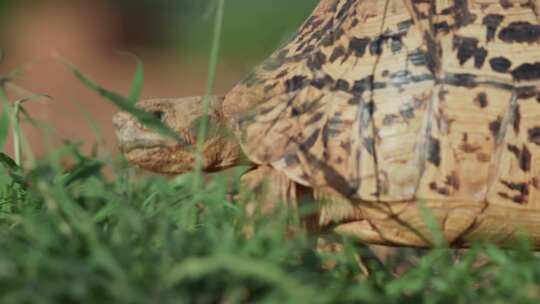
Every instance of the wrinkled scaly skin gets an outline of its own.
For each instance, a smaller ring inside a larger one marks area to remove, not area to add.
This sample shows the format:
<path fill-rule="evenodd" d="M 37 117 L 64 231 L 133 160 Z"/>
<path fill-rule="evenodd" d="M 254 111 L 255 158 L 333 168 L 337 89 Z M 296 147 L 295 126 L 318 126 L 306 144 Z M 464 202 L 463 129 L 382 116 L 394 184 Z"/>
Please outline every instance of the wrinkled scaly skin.
<path fill-rule="evenodd" d="M 180 141 L 165 137 L 144 127 L 130 114 L 123 112 L 118 113 L 114 116 L 113 120 L 120 149 L 128 161 L 146 170 L 164 174 L 178 174 L 188 172 L 194 169 L 196 146 L 196 139 L 200 122 L 203 115 L 202 102 L 203 97 L 189 97 L 185 98 L 156 99 L 141 101 L 136 105 L 140 108 L 154 114 L 180 136 Z M 212 97 L 210 104 L 209 119 L 209 132 L 203 149 L 204 171 L 211 172 L 227 169 L 238 164 L 243 155 L 237 142 L 225 128 L 223 116 L 221 112 L 222 97 Z"/>
<path fill-rule="evenodd" d="M 253 165 L 273 168 L 288 177 L 292 183 L 313 189 L 322 206 L 318 216 L 318 226 L 353 236 L 367 243 L 427 247 L 434 243 L 425 219 L 435 219 L 449 245 L 465 247 L 475 240 L 484 238 L 501 245 L 511 245 L 523 231 L 536 248 L 540 244 L 540 0 L 441 0 L 425 1 L 403 0 L 323 0 L 290 43 L 277 51 L 245 80 L 232 89 L 218 108 L 223 124 L 235 132 L 238 143 Z"/>

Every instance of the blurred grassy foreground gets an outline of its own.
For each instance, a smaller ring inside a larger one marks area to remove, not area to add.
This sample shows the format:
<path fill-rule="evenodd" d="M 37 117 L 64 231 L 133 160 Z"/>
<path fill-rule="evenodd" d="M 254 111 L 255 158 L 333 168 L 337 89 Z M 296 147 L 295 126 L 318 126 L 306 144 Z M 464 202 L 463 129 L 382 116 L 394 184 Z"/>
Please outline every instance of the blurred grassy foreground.
<path fill-rule="evenodd" d="M 225 175 L 218 174 L 200 189 L 194 191 L 193 183 L 196 173 L 170 178 L 140 174 L 118 158 L 114 149 L 100 147 L 109 152 L 99 154 L 82 150 L 82 143 L 68 142 L 37 158 L 20 140 L 24 137 L 14 113 L 18 105 L 5 93 L 12 81 L 4 79 L 0 84 L 0 99 L 3 109 L 0 119 L 0 195 L 0 303 L 537 303 L 540 299 L 540 261 L 526 243 L 518 244 L 515 250 L 502 250 L 488 244 L 477 244 L 470 251 L 460 253 L 444 247 L 422 252 L 404 249 L 384 265 L 374 262 L 368 249 L 350 240 L 341 239 L 346 249 L 341 253 L 322 253 L 314 250 L 314 241 L 300 233 L 291 235 L 285 231 L 302 229 L 297 215 L 282 208 L 271 215 L 247 216 L 243 208 L 248 198 L 232 200 L 228 192 L 232 186 L 237 190 L 240 171 Z M 137 74 L 127 99 L 117 95 L 108 98 L 125 105 L 138 97 L 142 78 Z M 24 110 L 33 104 L 31 98 L 18 109 L 21 121 L 32 122 Z M 370 276 L 363 275 L 357 262 L 360 255 L 371 272 Z M 416 267 L 395 271 L 411 259 Z M 105 167 L 112 168 L 112 178 L 105 178 L 102 172 Z M 5 148 L 8 141 L 20 152 Z M 209 9 L 208 17 L 210 26 L 214 11 Z M 227 53 L 225 34 L 222 50 Z M 67 169 L 64 163 L 67 158 L 71 164 Z M 8 130 L 16 136 L 8 139 Z"/>

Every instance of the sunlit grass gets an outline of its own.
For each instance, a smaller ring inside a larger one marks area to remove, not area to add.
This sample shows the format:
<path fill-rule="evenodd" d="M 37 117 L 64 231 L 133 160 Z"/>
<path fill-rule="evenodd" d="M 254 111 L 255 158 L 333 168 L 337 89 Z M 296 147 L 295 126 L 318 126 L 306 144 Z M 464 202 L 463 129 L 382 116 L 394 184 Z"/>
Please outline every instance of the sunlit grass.
<path fill-rule="evenodd" d="M 429 251 L 404 249 L 384 263 L 375 263 L 369 250 L 354 241 L 336 236 L 336 240 L 345 244 L 341 253 L 317 252 L 313 240 L 301 233 L 286 233 L 292 230 L 301 231 L 298 215 L 288 213 L 286 208 L 278 208 L 271 214 L 247 215 L 244 199 L 232 200 L 231 189 L 238 189 L 240 170 L 229 174 L 218 174 L 200 187 L 193 187 L 193 173 L 172 178 L 132 173 L 132 169 L 116 164 L 113 158 L 102 158 L 84 153 L 77 144 L 67 144 L 32 162 L 26 162 L 25 155 L 32 155 L 31 150 L 23 144 L 18 112 L 25 111 L 21 104 L 9 99 L 0 84 L 0 97 L 3 109 L 0 119 L 0 256 L 0 303 L 328 303 L 537 303 L 540 299 L 540 261 L 525 241 L 513 250 L 503 250 L 488 244 L 476 243 L 471 250 L 459 253 L 440 242 L 440 247 Z M 71 64 L 65 64 L 82 83 L 156 131 L 174 137 L 173 133 L 157 119 L 137 109 L 134 104 L 139 98 L 144 79 L 142 64 L 138 61 L 133 83 L 128 98 L 104 88 Z M 16 137 L 11 159 L 4 149 L 10 131 Z M 358 255 L 364 260 L 371 274 L 364 276 L 358 262 Z M 217 55 L 215 50 L 209 74 L 210 79 L 214 78 Z M 106 178 L 102 172 L 105 167 L 115 168 L 113 178 Z M 67 157 L 73 165 L 66 169 L 60 162 Z M 209 83 L 208 96 L 213 91 Z M 426 221 L 431 218 L 426 210 Z"/>

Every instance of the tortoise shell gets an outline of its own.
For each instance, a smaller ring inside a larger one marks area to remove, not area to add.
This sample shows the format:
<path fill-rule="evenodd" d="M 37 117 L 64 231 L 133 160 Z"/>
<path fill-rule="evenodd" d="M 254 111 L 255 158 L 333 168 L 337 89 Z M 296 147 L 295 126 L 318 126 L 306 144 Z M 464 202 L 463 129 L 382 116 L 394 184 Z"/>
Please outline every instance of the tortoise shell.
<path fill-rule="evenodd" d="M 385 0 L 373 1 L 351 0 L 323 0 L 291 41 L 275 53 L 226 96 L 223 109 L 248 156 L 255 163 L 272 165 L 297 183 L 356 202 L 382 204 L 391 208 L 408 208 L 411 202 L 425 202 L 434 210 L 441 208 L 445 210 L 439 217 L 444 225 L 458 220 L 460 228 L 447 238 L 456 240 L 465 232 L 483 225 L 477 216 L 494 208 L 494 215 L 484 220 L 496 227 L 499 220 L 506 222 L 516 219 L 536 233 L 540 243 L 540 213 L 531 212 L 540 208 L 540 0 Z M 469 217 L 453 216 L 451 210 L 475 215 Z M 504 238 L 509 231 L 503 230 L 497 237 Z"/>

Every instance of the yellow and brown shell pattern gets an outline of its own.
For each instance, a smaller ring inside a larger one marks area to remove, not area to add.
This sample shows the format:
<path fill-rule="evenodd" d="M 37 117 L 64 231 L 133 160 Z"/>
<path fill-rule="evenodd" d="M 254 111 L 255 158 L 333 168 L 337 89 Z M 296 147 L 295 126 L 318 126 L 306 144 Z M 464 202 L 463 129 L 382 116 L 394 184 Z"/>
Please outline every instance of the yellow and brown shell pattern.
<path fill-rule="evenodd" d="M 322 0 L 291 42 L 276 52 L 227 95 L 224 105 L 225 115 L 229 117 L 248 156 L 256 163 L 273 165 L 301 184 L 337 193 L 348 198 L 373 202 L 426 200 L 524 205 L 540 205 L 540 52 L 540 0 Z"/>

